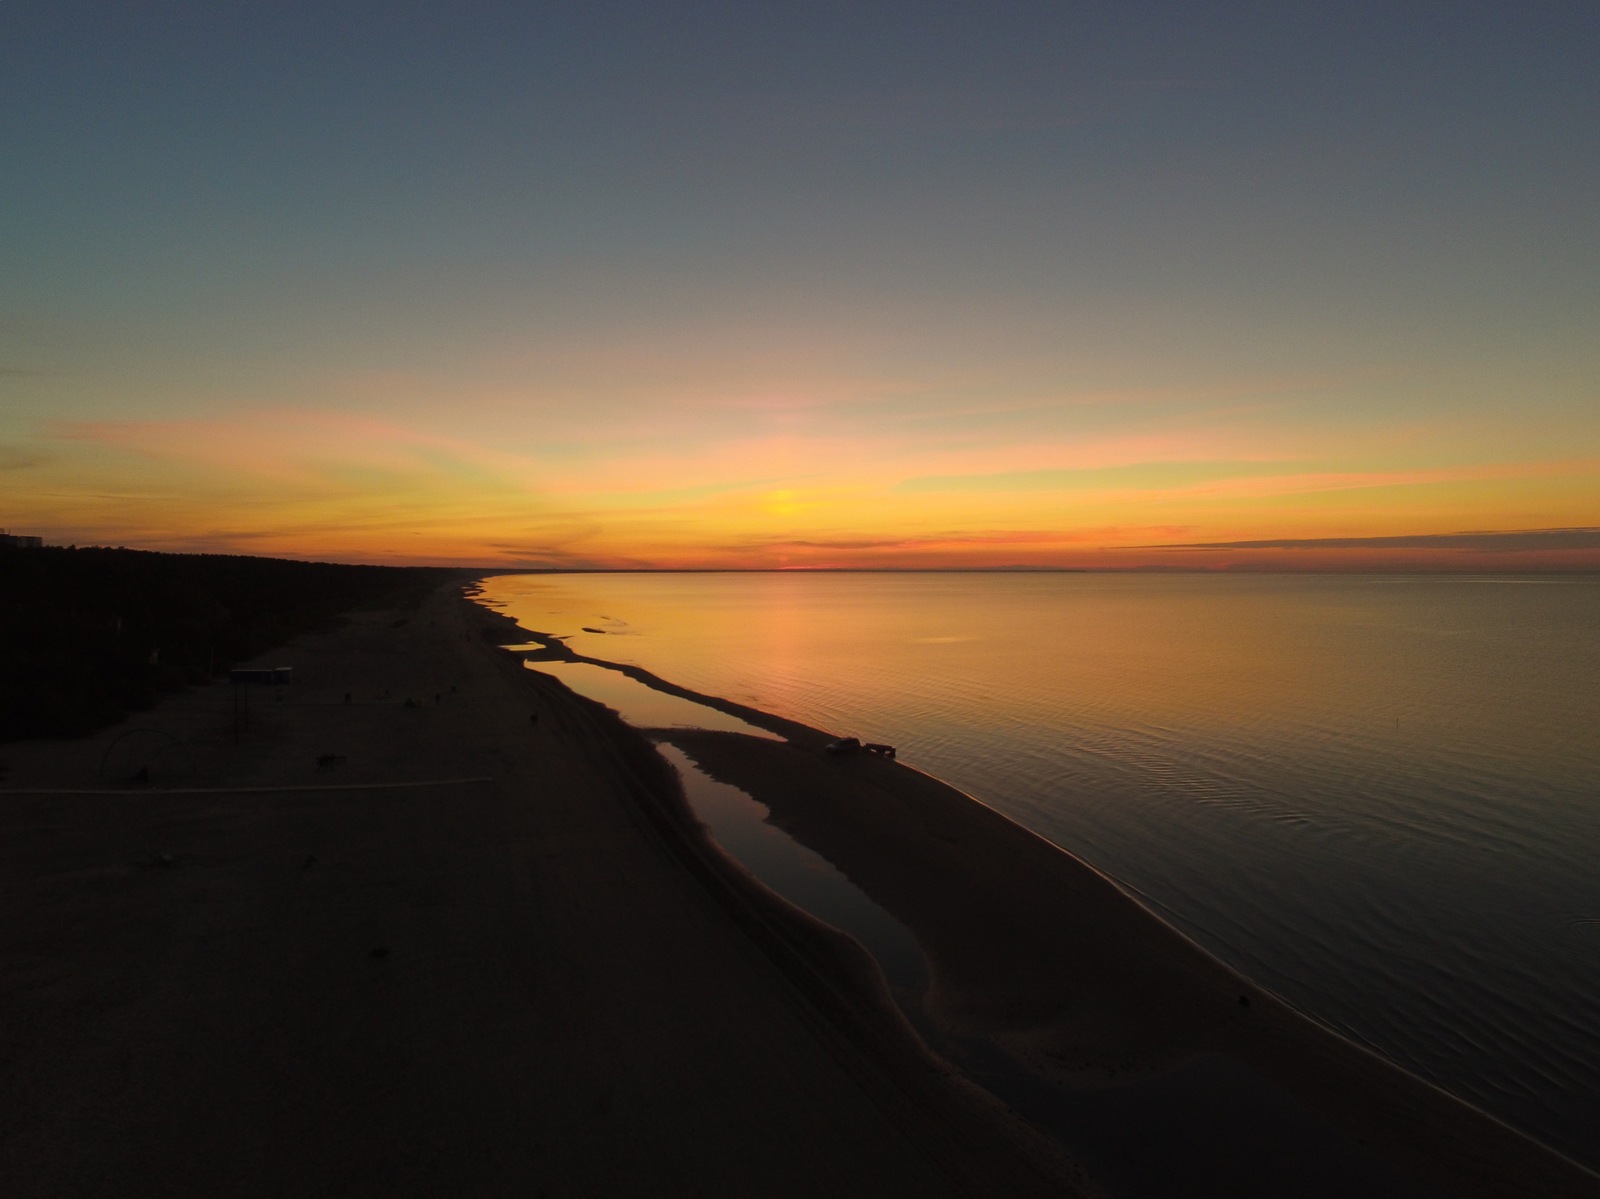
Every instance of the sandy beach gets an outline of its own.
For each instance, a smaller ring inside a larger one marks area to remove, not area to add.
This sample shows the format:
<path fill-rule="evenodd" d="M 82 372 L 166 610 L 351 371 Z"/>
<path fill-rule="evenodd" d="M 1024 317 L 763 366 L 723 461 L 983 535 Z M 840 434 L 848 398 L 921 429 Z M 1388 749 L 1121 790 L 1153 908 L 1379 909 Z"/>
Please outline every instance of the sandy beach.
<path fill-rule="evenodd" d="M 944 1060 L 918 1040 L 860 947 L 766 892 L 706 839 L 663 760 L 611 714 L 524 667 L 499 645 L 526 635 L 448 587 L 411 610 L 356 614 L 339 631 L 301 638 L 256 664 L 295 668 L 293 686 L 252 688 L 245 720 L 227 683 L 194 690 L 88 740 L 5 745 L 2 856 L 0 1174 L 12 1195 L 207 1194 L 892 1195 L 1253 1194 L 1285 1177 L 1317 1183 L 1277 1194 L 1600 1195 L 1594 1176 L 1317 1026 L 1201 953 L 1097 873 L 959 792 L 900 764 L 822 754 L 827 733 L 719 704 L 788 738 L 787 744 L 716 732 L 671 735 L 710 775 L 748 790 L 796 839 L 818 850 L 910 929 L 930 961 L 926 1015 L 951 1037 Z M 1031 1081 L 1040 1115 L 1099 1129 L 1100 1140 L 1054 1142 L 965 1078 L 960 1047 L 1000 1054 Z M 1141 1176 L 1112 1176 L 1092 1156 L 1109 1135 L 1155 1165 Z"/>
<path fill-rule="evenodd" d="M 934 1046 L 1052 1133 L 1114 1193 L 1132 1195 L 1326 1196 L 1597 1195 L 1600 1178 L 1481 1111 L 1419 1080 L 1298 1012 L 1206 953 L 1097 871 L 970 797 L 905 765 L 867 754 L 833 757 L 823 747 L 843 730 L 818 730 L 718 697 L 699 694 L 625 663 L 619 672 L 659 691 L 698 702 L 784 738 L 781 742 L 732 733 L 657 728 L 651 735 L 677 745 L 710 777 L 743 790 L 770 811 L 772 822 L 833 865 L 910 932 L 926 957 L 931 980 L 919 1012 L 934 1028 Z M 557 639 L 539 638 L 545 646 L 529 658 L 577 658 Z"/>
<path fill-rule="evenodd" d="M 337 632 L 299 638 L 256 664 L 294 667 L 294 686 L 250 690 L 247 727 L 236 731 L 233 690 L 225 683 L 191 691 L 89 739 L 4 746 L 0 992 L 0 1174 L 9 1195 L 524 1194 L 572 1195 L 1085 1194 L 1070 1161 L 917 1046 L 854 944 L 706 864 L 663 763 L 608 713 L 541 681 L 495 644 L 515 633 L 450 587 L 412 611 L 358 613 Z"/>
<path fill-rule="evenodd" d="M 1335 1196 L 1597 1195 L 1600 1179 L 1501 1123 L 1344 1040 L 1245 980 L 1153 916 L 1103 876 L 983 805 L 912 769 L 866 755 L 836 760 L 791 728 L 788 746 L 723 732 L 663 732 L 716 778 L 742 788 L 770 809 L 775 823 L 827 859 L 910 930 L 927 956 L 931 978 L 923 1010 L 944 1032 L 953 1058 L 999 1048 L 1002 1076 L 1021 1074 L 1018 1098 L 1040 1122 L 1054 1124 L 1113 1193 Z"/>

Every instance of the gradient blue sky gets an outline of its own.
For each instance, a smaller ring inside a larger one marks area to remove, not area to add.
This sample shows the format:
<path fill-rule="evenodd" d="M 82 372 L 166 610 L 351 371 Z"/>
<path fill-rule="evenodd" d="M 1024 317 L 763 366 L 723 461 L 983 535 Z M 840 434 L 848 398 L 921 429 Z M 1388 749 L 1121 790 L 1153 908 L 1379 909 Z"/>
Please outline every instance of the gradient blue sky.
<path fill-rule="evenodd" d="M 1599 4 L 1048 4 L 120 5 L 6 1 L 0 17 L 0 523 L 68 540 L 355 559 L 556 565 L 841 565 L 1411 563 L 1432 552 L 1373 539 L 1600 527 L 1600 235 Z M 1600 563 L 1600 533 L 1498 552 L 1442 543 L 1433 555 L 1497 565 Z"/>

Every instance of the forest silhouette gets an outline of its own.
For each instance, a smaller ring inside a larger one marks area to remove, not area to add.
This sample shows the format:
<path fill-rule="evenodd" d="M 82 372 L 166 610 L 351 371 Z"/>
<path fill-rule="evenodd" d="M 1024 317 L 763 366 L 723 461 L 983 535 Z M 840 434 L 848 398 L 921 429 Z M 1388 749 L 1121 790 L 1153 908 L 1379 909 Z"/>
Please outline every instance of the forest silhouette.
<path fill-rule="evenodd" d="M 412 600 L 459 572 L 446 569 L 334 564 L 231 555 L 178 554 L 95 547 L 4 548 L 0 548 L 0 742 L 30 737 L 83 735 L 153 705 L 162 695 L 212 679 L 303 632 L 329 627 L 350 610 Z"/>

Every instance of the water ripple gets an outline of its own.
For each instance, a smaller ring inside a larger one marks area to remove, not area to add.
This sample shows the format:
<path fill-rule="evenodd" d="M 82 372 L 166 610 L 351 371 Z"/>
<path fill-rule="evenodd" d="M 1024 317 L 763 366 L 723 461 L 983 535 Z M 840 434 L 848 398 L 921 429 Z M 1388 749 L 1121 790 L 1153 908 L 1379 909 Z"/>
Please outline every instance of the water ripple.
<path fill-rule="evenodd" d="M 1511 588 L 1463 578 L 845 575 L 841 576 L 607 576 L 603 580 L 499 579 L 487 585 L 512 612 L 519 593 L 537 608 L 531 627 L 550 629 L 554 609 L 580 627 L 627 628 L 627 651 L 654 673 L 708 694 L 755 697 L 756 705 L 828 729 L 898 745 L 905 760 L 946 779 L 1112 874 L 1209 949 L 1333 1027 L 1594 1166 L 1600 1159 L 1600 871 L 1600 687 L 1600 579 Z"/>

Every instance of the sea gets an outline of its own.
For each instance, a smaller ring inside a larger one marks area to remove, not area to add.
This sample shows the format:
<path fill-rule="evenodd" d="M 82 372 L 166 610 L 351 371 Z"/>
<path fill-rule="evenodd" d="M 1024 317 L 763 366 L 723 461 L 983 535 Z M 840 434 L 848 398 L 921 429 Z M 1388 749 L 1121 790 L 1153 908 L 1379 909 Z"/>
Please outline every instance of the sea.
<path fill-rule="evenodd" d="M 668 681 L 838 733 L 895 745 L 902 761 L 962 789 L 1115 878 L 1150 908 L 1244 974 L 1330 1027 L 1594 1168 L 1600 1168 L 1600 578 L 1573 576 L 782 572 L 523 575 L 487 579 L 482 598 L 532 631 L 557 635 L 582 656 L 640 666 Z"/>

